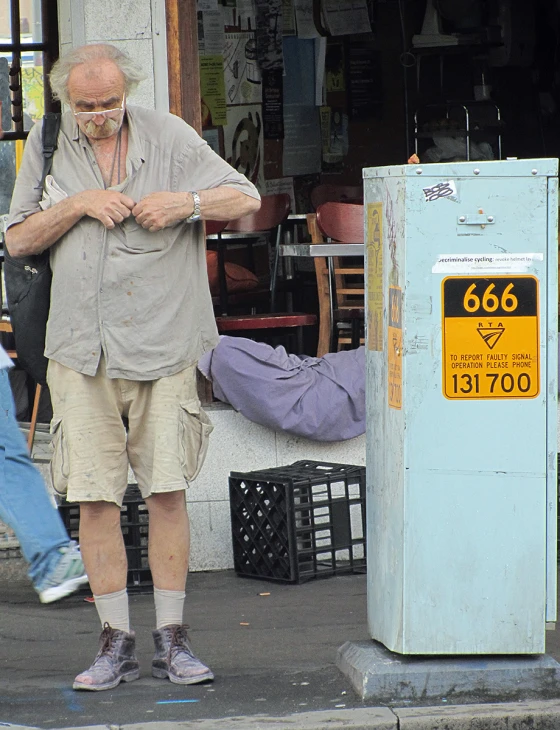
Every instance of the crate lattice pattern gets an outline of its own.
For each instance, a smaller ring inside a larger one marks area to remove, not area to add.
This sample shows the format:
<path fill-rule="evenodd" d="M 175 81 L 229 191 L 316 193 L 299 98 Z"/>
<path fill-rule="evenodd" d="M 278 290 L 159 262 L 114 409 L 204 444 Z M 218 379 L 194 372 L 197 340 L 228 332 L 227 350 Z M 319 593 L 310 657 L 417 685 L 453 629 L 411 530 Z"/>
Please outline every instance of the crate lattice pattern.
<path fill-rule="evenodd" d="M 294 583 L 301 583 L 311 579 L 345 573 L 366 572 L 365 534 L 365 467 L 325 462 L 299 461 L 291 465 L 246 473 L 232 472 L 229 479 L 231 519 L 235 571 L 240 575 Z"/>

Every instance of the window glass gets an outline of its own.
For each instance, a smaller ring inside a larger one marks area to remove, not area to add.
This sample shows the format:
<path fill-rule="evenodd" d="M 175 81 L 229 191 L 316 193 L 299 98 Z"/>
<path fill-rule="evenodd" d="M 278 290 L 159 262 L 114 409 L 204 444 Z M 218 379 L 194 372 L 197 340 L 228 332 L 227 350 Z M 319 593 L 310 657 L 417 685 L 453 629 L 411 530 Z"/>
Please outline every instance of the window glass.
<path fill-rule="evenodd" d="M 15 142 L 5 140 L 0 142 L 0 170 L 2 171 L 0 175 L 0 215 L 7 213 L 9 208 L 12 191 L 15 180 Z M 2 129 L 8 131 L 12 129 L 8 74 L 11 57 L 8 53 L 0 55 L 0 95 L 1 111 L 0 116 L 2 123 Z"/>
<path fill-rule="evenodd" d="M 43 54 L 39 52 L 22 55 L 22 76 L 23 98 L 24 126 L 24 131 L 29 131 L 34 122 L 42 118 L 44 111 L 44 87 L 43 64 Z"/>
<path fill-rule="evenodd" d="M 22 43 L 40 43 L 42 39 L 41 12 L 41 3 L 36 0 L 20 0 L 19 6 L 20 14 L 20 34 Z"/>
<path fill-rule="evenodd" d="M 3 141 L 0 145 L 0 168 L 3 172 L 0 176 L 0 216 L 8 213 L 9 210 L 11 197 L 15 181 L 16 171 L 16 141 Z"/>
<path fill-rule="evenodd" d="M 11 15 L 10 0 L 0 0 L 0 43 L 11 43 Z"/>

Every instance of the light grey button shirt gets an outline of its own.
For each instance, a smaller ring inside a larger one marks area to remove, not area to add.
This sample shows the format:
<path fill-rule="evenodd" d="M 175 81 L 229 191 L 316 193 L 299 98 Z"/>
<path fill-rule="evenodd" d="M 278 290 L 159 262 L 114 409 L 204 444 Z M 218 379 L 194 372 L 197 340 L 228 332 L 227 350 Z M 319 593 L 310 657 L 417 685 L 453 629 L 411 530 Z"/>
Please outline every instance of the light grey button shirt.
<path fill-rule="evenodd" d="M 183 222 L 155 233 L 144 230 L 132 216 L 109 231 L 96 219 L 84 217 L 52 246 L 50 259 L 53 277 L 45 353 L 47 357 L 86 375 L 96 374 L 101 352 L 105 354 L 108 377 L 138 380 L 150 380 L 174 374 L 196 362 L 203 353 L 214 347 L 218 340 L 208 282 L 203 224 Z M 194 130 L 178 117 L 133 106 L 126 106 L 129 129 L 126 180 L 116 188 L 137 202 L 145 195 L 159 191 L 183 192 L 229 186 L 259 200 L 259 195 L 254 185 L 216 154 Z M 51 173 L 57 185 L 69 195 L 90 189 L 104 189 L 103 181 L 87 138 L 80 132 L 72 114 L 68 111 L 63 116 Z M 37 123 L 29 134 L 11 204 L 8 228 L 40 210 L 42 191 L 37 189 L 42 170 L 41 123 Z"/>

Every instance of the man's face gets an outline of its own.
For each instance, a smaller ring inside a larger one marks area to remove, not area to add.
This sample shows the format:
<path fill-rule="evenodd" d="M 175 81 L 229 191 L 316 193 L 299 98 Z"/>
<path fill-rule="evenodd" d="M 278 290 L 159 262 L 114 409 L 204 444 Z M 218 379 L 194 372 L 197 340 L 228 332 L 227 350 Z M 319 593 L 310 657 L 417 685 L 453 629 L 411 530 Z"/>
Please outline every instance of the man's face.
<path fill-rule="evenodd" d="M 93 140 L 109 138 L 115 135 L 122 126 L 124 115 L 124 79 L 122 73 L 112 61 L 104 60 L 80 65 L 73 69 L 69 76 L 67 88 L 71 107 L 79 127 L 88 138 Z M 111 110 L 108 115 L 100 113 Z"/>

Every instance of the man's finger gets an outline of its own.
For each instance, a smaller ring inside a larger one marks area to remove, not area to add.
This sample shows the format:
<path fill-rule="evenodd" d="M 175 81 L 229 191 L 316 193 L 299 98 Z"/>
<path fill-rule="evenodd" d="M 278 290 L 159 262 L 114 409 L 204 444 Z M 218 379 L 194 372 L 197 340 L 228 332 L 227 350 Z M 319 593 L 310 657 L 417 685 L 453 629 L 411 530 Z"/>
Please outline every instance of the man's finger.
<path fill-rule="evenodd" d="M 137 205 L 133 199 L 123 194 L 120 194 L 120 201 L 128 210 L 132 211 L 135 206 Z"/>
<path fill-rule="evenodd" d="M 126 207 L 122 206 L 115 209 L 121 215 L 123 219 L 129 217 L 131 214 L 131 210 Z"/>

